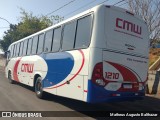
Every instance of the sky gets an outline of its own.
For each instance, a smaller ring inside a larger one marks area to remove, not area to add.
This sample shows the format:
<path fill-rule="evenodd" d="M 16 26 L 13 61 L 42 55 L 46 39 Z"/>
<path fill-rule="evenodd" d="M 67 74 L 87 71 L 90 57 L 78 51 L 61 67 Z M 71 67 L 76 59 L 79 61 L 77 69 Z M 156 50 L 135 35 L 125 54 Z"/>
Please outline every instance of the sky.
<path fill-rule="evenodd" d="M 32 12 L 34 16 L 45 15 L 46 15 L 66 4 L 72 1 L 70 4 L 57 11 L 50 15 L 48 16 L 55 15 L 64 16 L 64 19 L 66 19 L 70 17 L 96 5 L 104 1 L 106 1 L 105 4 L 112 5 L 122 0 L 1 0 L 0 1 L 0 39 L 2 39 L 4 35 L 4 30 L 5 32 L 8 28 L 9 30 L 9 23 L 14 24 L 18 24 L 20 21 L 20 16 L 21 16 L 20 12 L 20 8 L 22 8 L 26 11 L 28 12 Z M 123 2 L 116 5 L 117 6 L 122 5 L 122 6 L 119 7 L 124 7 L 126 6 L 121 4 L 125 3 L 126 2 Z M 6 20 L 3 20 L 4 18 Z M 1 19 L 2 17 L 3 19 Z M 1 49 L 0 51 L 1 53 Z M 76 12 L 73 12 L 74 11 Z"/>

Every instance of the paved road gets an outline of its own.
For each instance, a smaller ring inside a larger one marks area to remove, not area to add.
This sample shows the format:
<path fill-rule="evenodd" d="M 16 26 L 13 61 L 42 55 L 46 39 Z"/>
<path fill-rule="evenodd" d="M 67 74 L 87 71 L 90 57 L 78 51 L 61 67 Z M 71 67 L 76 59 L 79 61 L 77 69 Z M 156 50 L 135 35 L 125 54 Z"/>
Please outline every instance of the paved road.
<path fill-rule="evenodd" d="M 38 99 L 35 95 L 33 91 L 28 87 L 20 84 L 9 84 L 8 80 L 4 77 L 4 70 L 1 66 L 0 69 L 0 111 L 76 111 L 86 110 L 90 111 L 94 110 L 99 111 L 101 110 L 106 111 L 160 111 L 160 99 L 148 96 L 144 98 L 144 100 L 137 101 L 133 102 L 110 103 L 104 104 L 88 104 L 78 101 L 65 98 L 61 97 L 57 97 L 49 94 L 47 94 L 47 98 L 44 100 Z M 77 115 L 79 116 L 83 115 L 85 116 L 89 116 L 89 114 L 81 112 L 77 112 L 75 113 L 73 112 L 73 116 Z M 89 117 L 83 117 L 81 118 L 79 117 L 75 119 L 78 119 L 78 120 L 85 119 L 95 119 L 97 118 Z M 41 118 L 44 119 L 52 120 L 55 119 L 60 119 L 64 120 L 64 117 L 58 117 L 56 118 Z M 65 119 L 71 120 L 75 118 L 76 117 L 73 118 L 65 117 Z M 24 120 L 28 120 L 26 117 Z M 38 118 L 37 120 L 42 120 Z M 13 117 L 12 120 L 14 120 Z M 36 120 L 35 117 L 34 120 Z"/>

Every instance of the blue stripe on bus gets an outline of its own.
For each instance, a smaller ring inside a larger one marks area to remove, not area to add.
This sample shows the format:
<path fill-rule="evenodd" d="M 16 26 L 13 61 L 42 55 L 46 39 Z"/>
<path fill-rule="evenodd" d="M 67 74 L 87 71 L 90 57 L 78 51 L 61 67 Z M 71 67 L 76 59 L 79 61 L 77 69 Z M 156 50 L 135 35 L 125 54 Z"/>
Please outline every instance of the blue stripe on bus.
<path fill-rule="evenodd" d="M 57 53 L 53 53 L 55 54 L 51 53 L 45 54 L 43 57 L 46 62 L 48 67 L 48 71 L 46 76 L 43 81 L 43 87 L 50 87 L 57 84 L 61 82 L 69 75 L 73 68 L 74 64 L 74 59 L 72 55 L 70 53 L 66 52 L 61 52 Z"/>
<path fill-rule="evenodd" d="M 92 80 L 88 80 L 88 87 L 87 102 L 91 103 L 106 102 L 113 102 L 128 101 L 140 99 L 142 99 L 145 93 L 145 91 L 144 90 L 138 91 L 138 94 L 140 95 L 136 96 L 135 97 L 135 92 L 123 92 L 113 91 L 109 91 L 105 89 L 104 88 L 104 87 L 97 86 L 97 85 L 92 82 Z M 119 94 L 122 96 L 110 96 L 113 94 Z"/>

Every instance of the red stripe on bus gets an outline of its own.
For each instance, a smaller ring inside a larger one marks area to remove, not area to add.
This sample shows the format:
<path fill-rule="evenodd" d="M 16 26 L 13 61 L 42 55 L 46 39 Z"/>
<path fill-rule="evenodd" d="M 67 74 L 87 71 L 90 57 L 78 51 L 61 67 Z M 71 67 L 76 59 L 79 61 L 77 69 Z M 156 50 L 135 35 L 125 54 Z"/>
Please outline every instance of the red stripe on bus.
<path fill-rule="evenodd" d="M 17 71 L 18 73 L 18 66 L 20 62 L 21 58 L 17 60 L 14 67 L 13 72 L 13 77 L 15 81 L 19 82 L 18 75 Z"/>
<path fill-rule="evenodd" d="M 88 92 L 88 90 L 84 90 L 84 92 Z"/>

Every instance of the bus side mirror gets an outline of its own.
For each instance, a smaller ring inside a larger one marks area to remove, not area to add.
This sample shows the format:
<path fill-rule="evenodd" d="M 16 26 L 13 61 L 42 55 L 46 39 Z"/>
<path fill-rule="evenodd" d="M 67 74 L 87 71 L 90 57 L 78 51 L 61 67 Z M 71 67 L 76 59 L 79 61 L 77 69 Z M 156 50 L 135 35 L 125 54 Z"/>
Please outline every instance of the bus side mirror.
<path fill-rule="evenodd" d="M 4 52 L 6 53 L 10 53 L 10 50 L 6 51 Z"/>
<path fill-rule="evenodd" d="M 10 50 L 6 51 L 5 52 L 5 57 L 7 57 L 7 60 L 9 58 L 10 54 Z"/>

